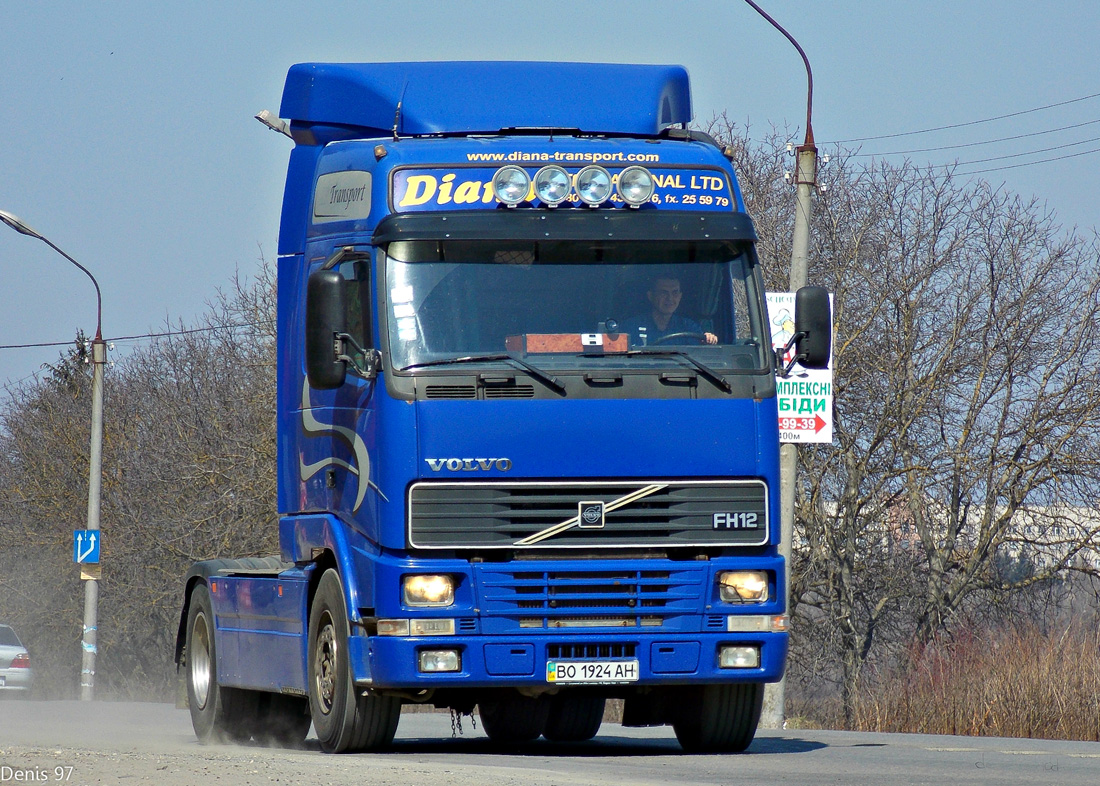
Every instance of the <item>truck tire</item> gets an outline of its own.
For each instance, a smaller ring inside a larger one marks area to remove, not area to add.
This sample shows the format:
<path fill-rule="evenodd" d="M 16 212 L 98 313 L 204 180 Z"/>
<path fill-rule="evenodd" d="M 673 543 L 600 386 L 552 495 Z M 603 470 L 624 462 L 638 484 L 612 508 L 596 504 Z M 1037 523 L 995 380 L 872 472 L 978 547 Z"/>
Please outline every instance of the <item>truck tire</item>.
<path fill-rule="evenodd" d="M 322 575 L 312 604 L 309 622 L 308 655 L 308 679 L 310 711 L 314 727 L 323 750 L 334 753 L 380 750 L 390 746 L 399 722 L 401 707 L 400 699 L 373 695 L 362 696 L 354 685 L 348 651 L 349 619 L 341 583 L 337 571 L 329 569 Z"/>
<path fill-rule="evenodd" d="M 251 737 L 253 722 L 257 715 L 257 696 L 254 692 L 221 686 L 217 683 L 217 659 L 213 612 L 208 587 L 200 582 L 192 590 L 188 610 L 185 644 L 186 660 L 186 682 L 189 708 L 194 730 L 200 742 L 245 742 Z"/>
<path fill-rule="evenodd" d="M 561 742 L 576 742 L 588 740 L 597 734 L 602 723 L 606 703 L 603 697 L 571 693 L 562 693 L 551 698 L 548 716 L 543 735 L 546 739 Z"/>
<path fill-rule="evenodd" d="M 761 712 L 764 691 L 761 683 L 710 685 L 684 689 L 681 693 L 672 724 L 677 738 L 684 750 L 690 752 L 742 752 L 749 746 L 755 735 Z"/>
<path fill-rule="evenodd" d="M 521 743 L 535 740 L 543 733 L 546 726 L 550 706 L 546 696 L 537 699 L 523 696 L 517 693 L 485 701 L 479 702 L 478 709 L 484 731 L 492 741 L 503 743 Z"/>

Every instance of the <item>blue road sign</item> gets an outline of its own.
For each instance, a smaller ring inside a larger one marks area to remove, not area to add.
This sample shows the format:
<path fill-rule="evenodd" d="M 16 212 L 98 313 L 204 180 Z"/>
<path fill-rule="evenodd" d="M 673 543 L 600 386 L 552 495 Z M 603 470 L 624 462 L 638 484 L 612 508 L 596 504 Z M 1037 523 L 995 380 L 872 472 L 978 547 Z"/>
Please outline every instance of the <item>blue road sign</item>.
<path fill-rule="evenodd" d="M 74 534 L 74 562 L 79 564 L 92 563 L 99 563 L 102 536 L 99 530 L 76 530 Z"/>

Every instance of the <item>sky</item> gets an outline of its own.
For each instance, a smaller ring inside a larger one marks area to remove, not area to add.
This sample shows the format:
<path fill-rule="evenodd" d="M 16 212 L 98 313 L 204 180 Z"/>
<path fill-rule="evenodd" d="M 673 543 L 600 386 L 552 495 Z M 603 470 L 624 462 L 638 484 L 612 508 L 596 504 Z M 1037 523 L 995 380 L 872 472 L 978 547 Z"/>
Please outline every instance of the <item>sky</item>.
<path fill-rule="evenodd" d="M 282 190 L 291 142 L 252 119 L 260 109 L 278 110 L 287 69 L 294 63 L 424 60 L 553 60 L 684 64 L 691 75 L 695 118 L 702 123 L 723 112 L 759 139 L 775 126 L 800 139 L 805 118 L 806 74 L 795 48 L 742 0 L 538 2 L 519 0 L 260 2 L 68 2 L 0 0 L 0 208 L 16 215 L 94 273 L 103 291 L 103 331 L 106 339 L 160 332 L 180 322 L 192 323 L 237 274 L 252 276 L 263 259 L 275 260 Z M 1047 205 L 1066 229 L 1090 233 L 1100 225 L 1097 191 L 1088 173 L 1100 165 L 1100 4 L 1094 0 L 909 0 L 758 0 L 802 45 L 814 70 L 814 134 L 823 153 L 837 147 L 930 166 L 961 162 L 958 173 L 997 169 L 972 175 Z M 61 347 L 7 348 L 13 345 L 64 342 L 95 330 L 95 292 L 86 276 L 45 244 L 0 225 L 0 390 L 26 384 L 58 357 Z M 148 339 L 115 341 L 115 359 Z"/>

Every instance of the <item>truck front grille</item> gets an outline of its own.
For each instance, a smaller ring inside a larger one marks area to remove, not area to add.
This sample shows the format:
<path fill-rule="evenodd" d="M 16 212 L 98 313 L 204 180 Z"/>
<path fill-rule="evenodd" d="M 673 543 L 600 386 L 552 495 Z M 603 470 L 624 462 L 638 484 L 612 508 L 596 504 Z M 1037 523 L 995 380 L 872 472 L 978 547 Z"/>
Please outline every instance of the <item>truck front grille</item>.
<path fill-rule="evenodd" d="M 565 481 L 419 482 L 409 488 L 407 531 L 408 546 L 415 549 L 457 549 L 620 548 L 630 546 L 649 546 L 663 549 L 685 546 L 705 547 L 762 545 L 768 541 L 768 504 L 766 484 L 758 480 L 637 480 L 633 481 Z M 594 520 L 583 523 L 580 515 L 587 510 Z"/>
<path fill-rule="evenodd" d="M 610 659 L 633 658 L 636 654 L 636 645 L 632 643 L 563 643 L 547 645 L 547 657 L 554 660 L 571 659 Z"/>
<path fill-rule="evenodd" d="M 483 564 L 475 565 L 475 578 L 485 628 L 494 632 L 525 629 L 596 628 L 660 628 L 698 613 L 706 595 L 706 569 L 690 563 L 682 567 L 666 561 L 661 569 L 614 568 L 595 570 L 588 566 L 571 569 L 558 566 L 545 570 Z"/>

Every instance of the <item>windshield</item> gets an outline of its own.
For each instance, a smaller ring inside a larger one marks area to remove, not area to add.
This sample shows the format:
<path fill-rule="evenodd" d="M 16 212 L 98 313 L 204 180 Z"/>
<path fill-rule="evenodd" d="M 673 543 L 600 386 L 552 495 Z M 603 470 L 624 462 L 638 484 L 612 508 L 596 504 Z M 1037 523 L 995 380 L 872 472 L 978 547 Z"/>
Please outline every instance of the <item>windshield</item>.
<path fill-rule="evenodd" d="M 669 358 L 681 352 L 724 373 L 762 368 L 766 364 L 758 281 L 747 244 L 726 242 L 601 242 L 399 241 L 387 246 L 385 263 L 388 304 L 387 318 L 392 366 L 398 370 L 443 363 L 450 359 L 511 354 L 539 367 L 565 371 L 607 364 L 609 358 L 627 367 L 676 366 Z M 484 357 L 485 362 L 500 362 L 500 357 Z"/>

